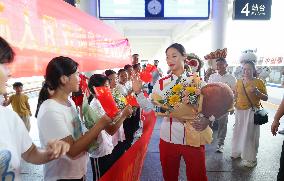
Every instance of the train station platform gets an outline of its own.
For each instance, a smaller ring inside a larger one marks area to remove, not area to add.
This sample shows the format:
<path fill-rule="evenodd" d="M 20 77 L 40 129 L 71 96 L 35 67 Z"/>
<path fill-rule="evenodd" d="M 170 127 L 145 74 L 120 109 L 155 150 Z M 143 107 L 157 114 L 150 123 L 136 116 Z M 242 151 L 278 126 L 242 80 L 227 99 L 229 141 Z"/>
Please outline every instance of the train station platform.
<path fill-rule="evenodd" d="M 277 173 L 279 168 L 279 162 L 282 144 L 284 139 L 284 135 L 271 136 L 270 128 L 274 115 L 283 95 L 283 89 L 281 88 L 272 87 L 268 86 L 269 101 L 263 104 L 265 108 L 267 108 L 269 112 L 269 123 L 261 126 L 261 132 L 257 166 L 253 168 L 246 168 L 240 165 L 240 160 L 233 161 L 230 157 L 232 133 L 234 122 L 234 115 L 229 116 L 228 130 L 224 148 L 224 153 L 216 153 L 216 144 L 215 139 L 211 145 L 206 145 L 206 156 L 207 174 L 209 181 L 272 181 L 276 180 Z M 163 179 L 159 156 L 159 131 L 161 120 L 158 119 L 154 128 L 144 163 L 140 180 L 143 181 L 162 181 Z M 36 181 L 43 180 L 43 166 L 30 164 L 23 161 L 22 169 L 21 173 L 23 181 Z M 31 122 L 31 128 L 30 135 L 36 145 L 40 146 L 36 120 L 33 116 Z M 34 114 L 37 102 L 37 94 L 34 93 L 29 94 L 30 99 L 29 101 Z M 181 161 L 180 174 L 179 180 L 186 181 L 185 165 L 183 161 Z M 89 164 L 88 168 L 87 177 L 88 181 L 92 180 L 91 168 Z M 280 129 L 284 128 L 282 123 Z M 214 138 L 217 136 L 214 132 Z M 284 118 L 282 122 L 284 123 Z"/>

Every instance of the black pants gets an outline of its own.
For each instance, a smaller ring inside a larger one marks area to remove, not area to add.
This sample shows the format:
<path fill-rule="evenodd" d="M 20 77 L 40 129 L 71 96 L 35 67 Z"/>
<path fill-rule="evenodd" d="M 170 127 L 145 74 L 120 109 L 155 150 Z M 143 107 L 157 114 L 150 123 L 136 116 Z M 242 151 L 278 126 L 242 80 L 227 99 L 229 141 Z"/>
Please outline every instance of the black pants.
<path fill-rule="evenodd" d="M 134 137 L 134 132 L 135 132 L 132 126 L 133 121 L 133 117 L 132 117 L 125 119 L 125 121 L 123 123 L 124 132 L 125 136 L 125 139 L 123 143 L 124 143 L 125 150 L 128 150 L 131 146 L 132 141 L 133 143 Z"/>
<path fill-rule="evenodd" d="M 118 143 L 114 148 L 111 154 L 113 159 L 113 163 L 115 163 L 123 154 L 126 150 L 125 148 L 125 144 L 126 143 L 122 142 L 119 141 Z"/>
<path fill-rule="evenodd" d="M 140 108 L 138 108 L 137 107 L 136 112 L 134 115 L 133 122 L 134 120 L 133 126 L 134 124 L 134 132 L 136 132 L 139 128 L 140 116 L 141 118 L 140 112 Z"/>
<path fill-rule="evenodd" d="M 280 166 L 279 171 L 277 177 L 277 181 L 284 181 L 284 141 L 283 141 L 281 154 L 280 161 Z"/>
<path fill-rule="evenodd" d="M 92 168 L 93 178 L 94 181 L 99 180 L 99 178 L 103 176 L 109 169 L 113 164 L 114 163 L 113 160 L 112 154 L 111 154 L 98 158 L 94 158 L 90 157 L 91 165 Z"/>
<path fill-rule="evenodd" d="M 131 145 L 134 139 L 134 133 L 139 129 L 140 113 L 140 108 L 136 108 L 138 109 L 134 112 L 133 113 L 131 117 L 126 119 L 123 123 L 124 132 L 126 140 L 124 141 L 125 147 L 126 151 L 127 150 L 131 147 Z"/>

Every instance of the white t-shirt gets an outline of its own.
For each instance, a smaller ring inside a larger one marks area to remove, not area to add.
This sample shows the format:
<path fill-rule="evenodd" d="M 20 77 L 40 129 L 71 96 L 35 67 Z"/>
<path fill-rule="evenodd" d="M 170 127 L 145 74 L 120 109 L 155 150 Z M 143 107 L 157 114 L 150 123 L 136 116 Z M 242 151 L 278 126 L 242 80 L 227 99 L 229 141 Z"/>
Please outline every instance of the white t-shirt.
<path fill-rule="evenodd" d="M 46 146 L 48 141 L 54 139 L 62 139 L 71 135 L 74 137 L 75 128 L 74 130 L 74 124 L 79 117 L 77 111 L 73 105 L 69 107 L 61 104 L 52 99 L 47 99 L 49 100 L 44 101 L 40 107 L 38 114 L 38 120 L 39 136 L 41 144 L 44 148 Z M 52 181 L 60 179 L 77 179 L 81 178 L 86 174 L 87 168 L 87 160 L 88 158 L 87 153 L 81 153 L 74 161 L 65 155 L 44 165 L 44 181 Z"/>
<path fill-rule="evenodd" d="M 132 81 L 130 80 L 125 83 L 125 88 L 126 86 L 127 92 L 133 91 L 132 90 Z"/>
<path fill-rule="evenodd" d="M 236 78 L 232 75 L 228 73 L 227 73 L 223 75 L 218 74 L 220 73 L 215 73 L 211 75 L 210 76 L 208 82 L 209 83 L 219 82 L 227 84 L 232 90 L 234 90 L 236 85 Z"/>
<path fill-rule="evenodd" d="M 120 127 L 112 137 L 112 142 L 114 147 L 115 146 L 117 145 L 119 141 L 122 142 L 125 140 L 125 136 L 124 132 L 123 123 Z"/>
<path fill-rule="evenodd" d="M 116 87 L 116 88 L 123 96 L 127 96 L 128 94 L 128 90 L 126 85 L 121 85 L 123 84 L 118 83 Z"/>
<path fill-rule="evenodd" d="M 106 155 L 111 154 L 114 147 L 112 141 L 112 136 L 108 134 L 105 130 L 102 130 L 100 134 L 98 136 L 97 140 L 98 148 L 95 149 L 93 153 L 90 153 L 90 155 L 91 157 L 96 158 L 102 157 Z M 99 115 L 103 116 L 105 113 L 105 112 L 102 106 L 98 100 L 99 99 L 94 98 L 91 102 L 90 104 L 91 108 L 95 109 Z"/>
<path fill-rule="evenodd" d="M 12 180 L 13 176 L 15 181 L 21 180 L 20 175 L 20 168 L 21 154 L 27 151 L 32 145 L 32 141 L 26 128 L 23 122 L 19 116 L 13 111 L 7 108 L 0 105 L 0 134 L 1 132 L 0 141 L 0 178 L 4 177 L 4 180 Z"/>

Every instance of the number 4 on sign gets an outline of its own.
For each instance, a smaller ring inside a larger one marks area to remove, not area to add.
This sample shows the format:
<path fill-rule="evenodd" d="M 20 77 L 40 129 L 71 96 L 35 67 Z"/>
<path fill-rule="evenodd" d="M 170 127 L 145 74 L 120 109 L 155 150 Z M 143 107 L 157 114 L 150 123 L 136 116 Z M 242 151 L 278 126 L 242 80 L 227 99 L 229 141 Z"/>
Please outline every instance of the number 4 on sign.
<path fill-rule="evenodd" d="M 246 14 L 246 16 L 248 16 L 250 12 L 249 9 L 249 3 L 246 3 L 246 4 L 243 8 L 241 12 L 242 13 Z"/>

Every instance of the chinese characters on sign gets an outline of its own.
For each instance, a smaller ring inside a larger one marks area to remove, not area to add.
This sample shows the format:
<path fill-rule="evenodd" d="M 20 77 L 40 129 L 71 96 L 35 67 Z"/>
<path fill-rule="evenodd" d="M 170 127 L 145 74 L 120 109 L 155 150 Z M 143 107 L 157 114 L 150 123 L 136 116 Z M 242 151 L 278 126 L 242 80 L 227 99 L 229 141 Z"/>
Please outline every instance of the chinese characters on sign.
<path fill-rule="evenodd" d="M 277 66 L 282 65 L 282 66 L 284 65 L 283 58 L 284 57 L 260 57 L 258 61 L 257 60 L 257 65 L 261 65 L 272 66 Z"/>
<path fill-rule="evenodd" d="M 61 0 L 52 0 L 53 4 L 48 1 L 35 0 L 31 1 L 15 0 L 2 0 L 0 3 L 0 36 L 6 39 L 13 47 L 16 54 L 16 61 L 10 65 L 11 74 L 15 77 L 37 76 L 45 74 L 45 68 L 47 64 L 53 57 L 61 55 L 70 57 L 77 61 L 80 65 L 80 71 L 89 71 L 120 67 L 130 62 L 130 46 L 127 39 L 118 32 L 100 21 L 73 7 Z"/>
<path fill-rule="evenodd" d="M 259 56 L 256 63 L 256 66 L 284 66 L 284 57 L 282 56 L 278 56 L 272 57 L 274 56 L 269 57 L 263 56 Z M 238 60 L 233 60 L 235 61 L 230 62 L 230 66 L 240 66 L 240 64 Z"/>
<path fill-rule="evenodd" d="M 251 9 L 251 15 L 258 16 L 262 16 L 260 15 L 265 16 L 265 5 L 261 4 L 261 5 L 256 4 L 252 4 Z M 250 4 L 248 3 L 247 3 L 248 5 Z"/>
<path fill-rule="evenodd" d="M 235 0 L 234 3 L 234 8 L 233 19 L 238 20 L 269 20 L 271 16 L 271 5 L 272 1 L 270 0 Z"/>

